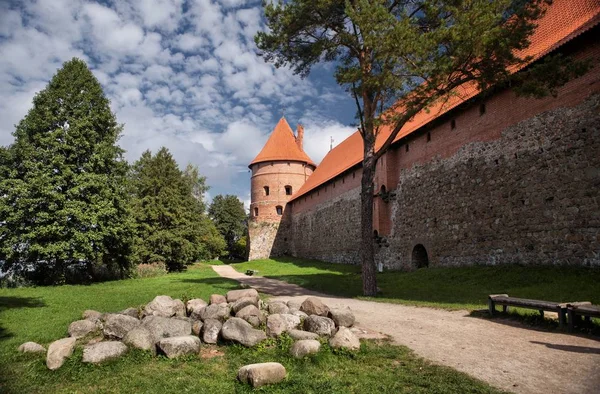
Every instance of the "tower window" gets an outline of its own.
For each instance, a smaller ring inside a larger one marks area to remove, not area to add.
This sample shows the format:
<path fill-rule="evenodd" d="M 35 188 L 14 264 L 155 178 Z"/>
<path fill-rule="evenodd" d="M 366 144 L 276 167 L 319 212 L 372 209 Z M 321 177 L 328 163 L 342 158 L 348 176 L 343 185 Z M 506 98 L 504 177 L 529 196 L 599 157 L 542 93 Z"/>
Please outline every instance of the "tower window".
<path fill-rule="evenodd" d="M 277 215 L 280 215 L 281 216 L 283 212 L 283 210 L 282 206 L 277 206 L 276 209 Z"/>
<path fill-rule="evenodd" d="M 257 207 L 255 207 L 254 210 L 254 216 L 257 217 L 259 215 L 259 211 Z"/>
<path fill-rule="evenodd" d="M 479 107 L 479 112 L 480 116 L 485 114 L 486 112 L 486 108 L 485 103 L 481 103 Z"/>
<path fill-rule="evenodd" d="M 454 130 L 456 127 L 456 120 L 454 119 L 452 119 L 450 123 L 451 129 L 452 130 Z"/>
<path fill-rule="evenodd" d="M 268 196 L 269 196 L 270 192 L 270 190 L 268 186 L 264 186 L 265 195 Z"/>
<path fill-rule="evenodd" d="M 292 187 L 290 185 L 286 185 L 285 187 L 285 191 L 286 195 L 292 195 Z"/>
<path fill-rule="evenodd" d="M 431 134 L 429 131 L 427 134 L 427 142 L 430 142 L 431 140 Z"/>
<path fill-rule="evenodd" d="M 409 145 L 407 142 L 405 146 L 405 151 L 408 152 L 409 152 Z"/>

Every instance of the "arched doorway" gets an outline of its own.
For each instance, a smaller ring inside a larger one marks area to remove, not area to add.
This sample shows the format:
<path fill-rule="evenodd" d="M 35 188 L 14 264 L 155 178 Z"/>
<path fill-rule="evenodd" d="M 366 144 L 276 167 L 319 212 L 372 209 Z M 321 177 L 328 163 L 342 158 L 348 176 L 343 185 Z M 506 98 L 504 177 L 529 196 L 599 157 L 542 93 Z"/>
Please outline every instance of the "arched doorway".
<path fill-rule="evenodd" d="M 422 244 L 418 244 L 413 248 L 412 255 L 412 264 L 418 268 L 425 268 L 429 266 L 428 254 L 425 248 Z"/>

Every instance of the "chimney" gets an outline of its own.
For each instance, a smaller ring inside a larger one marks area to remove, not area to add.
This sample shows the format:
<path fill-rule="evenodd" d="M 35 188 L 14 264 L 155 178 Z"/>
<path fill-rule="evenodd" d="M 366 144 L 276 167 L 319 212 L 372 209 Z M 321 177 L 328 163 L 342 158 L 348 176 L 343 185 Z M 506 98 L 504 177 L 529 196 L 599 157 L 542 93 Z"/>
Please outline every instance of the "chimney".
<path fill-rule="evenodd" d="M 297 132 L 296 141 L 297 145 L 302 152 L 303 150 L 303 143 L 304 131 L 304 127 L 300 124 L 298 124 L 297 127 Z"/>

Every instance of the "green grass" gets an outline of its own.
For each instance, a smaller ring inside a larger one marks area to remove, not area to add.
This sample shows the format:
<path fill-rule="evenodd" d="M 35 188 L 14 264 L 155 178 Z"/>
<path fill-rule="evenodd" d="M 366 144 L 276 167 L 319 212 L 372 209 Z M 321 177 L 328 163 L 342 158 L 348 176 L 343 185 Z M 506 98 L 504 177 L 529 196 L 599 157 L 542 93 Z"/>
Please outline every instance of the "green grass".
<path fill-rule="evenodd" d="M 357 354 L 343 352 L 336 354 L 324 343 L 322 351 L 314 357 L 301 360 L 292 359 L 289 355 L 290 339 L 270 340 L 252 349 L 235 346 L 219 347 L 225 355 L 211 359 L 190 356 L 175 360 L 152 356 L 146 352 L 131 350 L 122 358 L 99 365 L 81 364 L 82 349 L 80 344 L 70 359 L 58 371 L 49 371 L 45 366 L 44 355 L 19 354 L 16 350 L 17 346 L 26 341 L 35 341 L 47 345 L 54 340 L 64 337 L 69 323 L 80 318 L 81 312 L 86 309 L 113 312 L 147 303 L 156 295 L 165 294 L 180 298 L 201 297 L 205 299 L 212 293 L 222 293 L 239 286 L 235 283 L 219 277 L 206 265 L 198 264 L 186 272 L 151 278 L 110 282 L 85 286 L 68 286 L 10 289 L 0 289 L 0 393 L 107 393 L 111 392 L 136 393 L 234 393 L 258 392 L 268 393 L 498 393 L 495 389 L 452 369 L 433 365 L 413 355 L 407 348 L 394 346 L 387 343 L 365 342 Z M 280 361 L 288 371 L 288 378 L 279 385 L 253 390 L 237 382 L 236 373 L 242 365 L 266 361 Z"/>
<path fill-rule="evenodd" d="M 278 279 L 328 294 L 368 299 L 376 301 L 458 310 L 458 309 L 475 310 L 487 307 L 487 296 L 491 294 L 506 293 L 512 296 L 561 302 L 578 301 L 589 301 L 600 305 L 600 268 L 503 265 L 422 269 L 411 272 L 399 272 L 389 271 L 378 274 L 378 285 L 382 293 L 376 298 L 361 297 L 362 287 L 360 267 L 356 266 L 326 263 L 317 261 L 289 258 L 279 258 L 275 260 L 258 260 L 232 265 L 237 271 L 244 272 L 249 269 L 258 270 L 258 275 Z"/>

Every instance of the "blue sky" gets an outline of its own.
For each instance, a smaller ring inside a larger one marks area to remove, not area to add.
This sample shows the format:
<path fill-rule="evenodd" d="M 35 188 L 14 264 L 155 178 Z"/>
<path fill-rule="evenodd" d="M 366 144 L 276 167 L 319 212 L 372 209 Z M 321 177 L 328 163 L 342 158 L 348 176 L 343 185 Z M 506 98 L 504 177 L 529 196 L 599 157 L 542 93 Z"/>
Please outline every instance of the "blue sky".
<path fill-rule="evenodd" d="M 63 62 L 75 56 L 84 59 L 102 84 L 119 122 L 125 124 L 121 145 L 127 150 L 126 157 L 132 163 L 146 148 L 154 151 L 163 146 L 168 147 L 182 167 L 189 162 L 199 166 L 211 187 L 210 196 L 227 193 L 238 195 L 244 202 L 249 202 L 249 176 L 247 165 L 258 152 L 283 112 L 294 129 L 298 122 L 305 126 L 305 150 L 318 163 L 329 149 L 330 137 L 337 144 L 354 131 L 354 108 L 352 100 L 334 81 L 332 64 L 315 67 L 310 77 L 303 80 L 286 69 L 276 69 L 258 57 L 253 37 L 256 32 L 265 28 L 260 1 L 224 0 L 146 0 L 122 1 L 58 0 L 2 0 L 0 4 L 0 145 L 11 144 L 14 127 L 31 106 L 33 95 L 43 88 Z"/>

